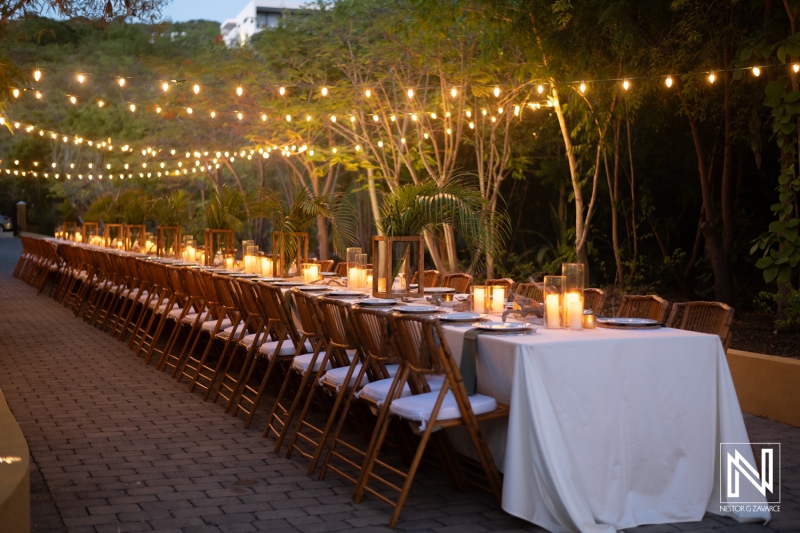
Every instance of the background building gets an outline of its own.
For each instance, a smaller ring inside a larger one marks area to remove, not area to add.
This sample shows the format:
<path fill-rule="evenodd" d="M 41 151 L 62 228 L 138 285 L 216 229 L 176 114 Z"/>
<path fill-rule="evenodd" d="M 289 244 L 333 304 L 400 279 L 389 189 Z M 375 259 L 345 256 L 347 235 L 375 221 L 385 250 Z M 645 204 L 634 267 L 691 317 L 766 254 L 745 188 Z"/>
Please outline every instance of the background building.
<path fill-rule="evenodd" d="M 280 20 L 284 13 L 299 11 L 302 5 L 308 4 L 308 0 L 252 0 L 243 8 L 235 18 L 225 20 L 221 25 L 221 35 L 228 46 L 244 45 L 252 35 L 265 29 L 277 27 Z"/>

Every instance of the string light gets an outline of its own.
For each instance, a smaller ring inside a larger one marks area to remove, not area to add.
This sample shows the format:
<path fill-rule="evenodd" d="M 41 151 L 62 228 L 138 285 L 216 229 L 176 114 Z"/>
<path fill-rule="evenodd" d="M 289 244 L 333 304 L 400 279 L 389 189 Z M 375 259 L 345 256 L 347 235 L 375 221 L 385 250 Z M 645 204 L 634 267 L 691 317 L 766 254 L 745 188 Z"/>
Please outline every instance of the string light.
<path fill-rule="evenodd" d="M 332 114 L 330 118 L 331 122 L 335 123 L 337 120 L 336 116 Z"/>
<path fill-rule="evenodd" d="M 157 106 L 156 109 L 156 113 L 159 114 L 161 113 L 162 109 L 160 106 Z"/>
<path fill-rule="evenodd" d="M 759 77 L 761 73 L 761 71 L 759 67 L 756 66 L 752 68 L 752 73 L 755 77 Z"/>
<path fill-rule="evenodd" d="M 452 97 L 455 98 L 457 97 L 458 92 L 456 88 L 452 88 L 450 92 Z"/>
<path fill-rule="evenodd" d="M 582 81 L 580 84 L 579 89 L 582 94 L 586 92 L 586 86 L 585 82 Z"/>
<path fill-rule="evenodd" d="M 71 96 L 70 98 L 70 102 L 73 104 L 76 104 L 77 102 L 77 100 L 75 96 Z"/>
<path fill-rule="evenodd" d="M 41 99 L 42 97 L 42 96 L 41 92 L 37 91 L 36 91 L 35 95 L 36 99 Z"/>
<path fill-rule="evenodd" d="M 622 85 L 624 90 L 629 90 L 630 86 L 630 82 L 626 79 L 625 78 Z"/>
<path fill-rule="evenodd" d="M 215 118 L 216 115 L 215 111 L 211 111 L 210 115 L 212 119 Z"/>
<path fill-rule="evenodd" d="M 136 110 L 136 105 L 134 104 L 130 104 L 130 110 L 131 112 L 135 112 Z"/>
<path fill-rule="evenodd" d="M 537 88 L 537 90 L 540 95 L 543 94 L 544 90 L 544 86 L 541 84 L 539 84 Z"/>
<path fill-rule="evenodd" d="M 42 75 L 40 70 L 38 68 L 34 71 L 33 76 L 35 81 L 38 82 L 41 78 Z"/>
<path fill-rule="evenodd" d="M 162 86 L 163 91 L 166 92 L 167 92 L 169 88 L 169 84 L 165 82 L 164 82 Z"/>
<path fill-rule="evenodd" d="M 267 115 L 266 114 L 262 114 L 261 117 L 262 121 L 264 121 L 264 123 L 267 119 Z"/>
<path fill-rule="evenodd" d="M 414 95 L 415 94 L 413 89 L 409 88 L 407 91 L 407 96 L 409 99 L 413 99 Z"/>
<path fill-rule="evenodd" d="M 328 95 L 328 88 L 324 86 L 321 89 L 321 94 L 324 98 L 325 97 Z"/>
<path fill-rule="evenodd" d="M 366 89 L 365 92 L 365 96 L 366 98 L 370 98 L 371 96 L 371 91 L 370 89 Z"/>
<path fill-rule="evenodd" d="M 78 74 L 77 77 L 77 81 L 82 84 L 85 80 L 85 78 L 83 74 Z"/>
<path fill-rule="evenodd" d="M 240 111 L 237 115 L 238 119 L 241 121 L 243 119 L 243 115 Z"/>
<path fill-rule="evenodd" d="M 280 87 L 279 90 L 279 94 L 283 96 L 284 94 L 285 96 L 286 91 L 285 87 Z"/>
<path fill-rule="evenodd" d="M 186 109 L 186 110 L 188 114 L 192 114 L 193 112 L 192 108 L 190 107 Z"/>
<path fill-rule="evenodd" d="M 493 93 L 495 97 L 499 97 L 500 93 L 500 89 L 499 86 L 495 86 Z"/>
<path fill-rule="evenodd" d="M 12 92 L 13 96 L 16 98 L 18 98 L 20 94 L 20 93 L 19 89 L 15 88 L 14 88 Z"/>
<path fill-rule="evenodd" d="M 716 78 L 715 74 L 716 73 L 712 72 L 710 74 L 709 72 L 708 79 L 711 84 L 712 84 L 715 82 Z"/>
<path fill-rule="evenodd" d="M 667 88 L 671 88 L 673 84 L 673 80 L 671 76 L 667 76 L 667 77 L 665 80 L 665 84 Z"/>
<path fill-rule="evenodd" d="M 120 87 L 124 87 L 125 83 L 125 79 L 123 78 L 119 78 L 118 81 L 118 83 Z"/>
<path fill-rule="evenodd" d="M 794 72 L 796 73 L 800 72 L 800 64 L 794 64 L 793 67 L 792 66 Z"/>
<path fill-rule="evenodd" d="M 193 86 L 193 91 L 195 95 L 199 94 L 200 90 L 200 86 L 199 85 L 195 83 Z"/>

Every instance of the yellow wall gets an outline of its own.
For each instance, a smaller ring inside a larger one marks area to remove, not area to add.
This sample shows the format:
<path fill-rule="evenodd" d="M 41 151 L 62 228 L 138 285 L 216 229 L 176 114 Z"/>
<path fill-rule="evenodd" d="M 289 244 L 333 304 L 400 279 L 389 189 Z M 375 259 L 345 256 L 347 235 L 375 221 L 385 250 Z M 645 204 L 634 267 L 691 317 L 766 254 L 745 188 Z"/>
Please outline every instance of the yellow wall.
<path fill-rule="evenodd" d="M 795 426 L 800 427 L 800 360 L 759 354 L 731 349 L 726 354 L 742 411 L 748 413 Z"/>

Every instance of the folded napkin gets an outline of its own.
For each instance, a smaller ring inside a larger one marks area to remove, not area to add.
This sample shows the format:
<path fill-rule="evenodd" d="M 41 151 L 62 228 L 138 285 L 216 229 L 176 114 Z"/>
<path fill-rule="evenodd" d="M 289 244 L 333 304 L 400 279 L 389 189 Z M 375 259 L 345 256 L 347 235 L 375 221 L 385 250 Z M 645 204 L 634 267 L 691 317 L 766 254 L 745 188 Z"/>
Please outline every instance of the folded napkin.
<path fill-rule="evenodd" d="M 468 395 L 475 395 L 477 387 L 477 380 L 476 361 L 478 352 L 477 341 L 477 337 L 483 331 L 473 328 L 466 331 L 462 347 L 462 353 L 460 365 L 460 371 L 464 385 Z"/>

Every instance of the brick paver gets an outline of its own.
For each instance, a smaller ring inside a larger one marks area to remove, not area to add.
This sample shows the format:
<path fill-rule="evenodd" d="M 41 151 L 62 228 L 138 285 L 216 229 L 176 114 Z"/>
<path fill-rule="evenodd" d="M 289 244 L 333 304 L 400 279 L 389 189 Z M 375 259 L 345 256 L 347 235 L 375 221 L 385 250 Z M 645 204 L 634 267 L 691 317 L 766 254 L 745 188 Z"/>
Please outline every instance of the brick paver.
<path fill-rule="evenodd" d="M 389 506 L 368 497 L 357 506 L 351 502 L 352 487 L 331 476 L 321 482 L 306 476 L 307 462 L 271 453 L 273 440 L 262 439 L 263 417 L 245 431 L 240 420 L 226 415 L 220 405 L 204 402 L 201 397 L 135 358 L 125 345 L 84 323 L 44 294 L 37 297 L 33 289 L 10 276 L 21 248 L 17 239 L 0 239 L 0 386 L 28 441 L 31 451 L 32 531 L 108 532 L 167 531 L 200 532 L 301 531 L 310 533 L 342 531 L 388 531 Z M 441 474 L 423 472 L 403 512 L 397 531 L 473 532 L 492 531 L 543 531 L 504 513 L 489 494 L 478 491 L 462 494 L 451 489 Z M 745 524 L 710 515 L 699 523 L 644 526 L 630 531 L 649 533 L 684 531 L 732 533 L 800 531 L 800 429 L 749 416 L 745 419 L 753 441 L 783 442 L 783 509 L 768 526 Z"/>

